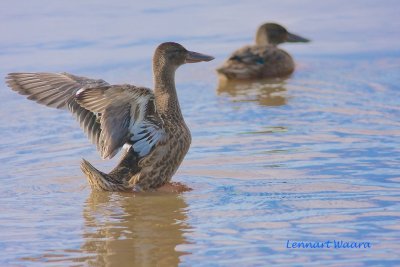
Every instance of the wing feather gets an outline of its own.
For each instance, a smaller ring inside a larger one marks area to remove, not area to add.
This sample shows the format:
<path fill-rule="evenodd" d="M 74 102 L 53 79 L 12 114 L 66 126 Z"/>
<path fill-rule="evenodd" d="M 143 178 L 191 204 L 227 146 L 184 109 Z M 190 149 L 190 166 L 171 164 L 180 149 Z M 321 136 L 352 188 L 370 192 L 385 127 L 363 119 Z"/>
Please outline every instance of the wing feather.
<path fill-rule="evenodd" d="M 6 79 L 9 86 L 19 94 L 26 95 L 28 99 L 47 106 L 59 109 L 68 109 L 76 118 L 92 143 L 96 144 L 102 158 L 112 158 L 125 143 L 131 144 L 136 152 L 142 157 L 148 154 L 158 142 L 162 141 L 166 136 L 161 119 L 156 112 L 154 101 L 154 95 L 150 89 L 127 85 L 111 86 L 103 80 L 96 80 L 64 73 L 10 73 Z"/>
<path fill-rule="evenodd" d="M 165 138 L 165 132 L 162 126 L 162 121 L 157 113 L 149 112 L 155 110 L 154 101 L 154 96 L 151 90 L 144 88 L 127 85 L 116 85 L 107 87 L 83 89 L 79 91 L 76 98 L 78 103 L 83 107 L 93 112 L 101 113 L 101 134 L 100 138 L 104 141 L 103 151 L 101 153 L 103 158 L 112 157 L 126 143 L 131 143 L 135 151 L 142 157 L 148 154 L 154 147 L 157 143 Z"/>
<path fill-rule="evenodd" d="M 27 95 L 28 99 L 47 106 L 59 109 L 69 109 L 77 119 L 85 132 L 93 143 L 97 145 L 98 149 L 102 150 L 102 144 L 100 138 L 101 128 L 99 124 L 98 117 L 99 114 L 95 114 L 82 107 L 76 102 L 75 97 L 76 92 L 82 88 L 105 86 L 109 85 L 105 81 L 90 79 L 65 73 L 9 73 L 5 80 L 11 89 L 22 95 Z"/>

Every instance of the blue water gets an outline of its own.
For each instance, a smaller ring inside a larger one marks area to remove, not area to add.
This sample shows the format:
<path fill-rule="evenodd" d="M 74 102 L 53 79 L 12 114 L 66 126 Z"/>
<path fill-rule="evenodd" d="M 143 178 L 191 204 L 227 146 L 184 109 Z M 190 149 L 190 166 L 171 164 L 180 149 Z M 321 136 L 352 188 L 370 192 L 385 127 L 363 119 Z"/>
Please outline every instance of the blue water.
<path fill-rule="evenodd" d="M 182 110 L 193 137 L 191 149 L 173 179 L 192 187 L 193 191 L 177 195 L 157 193 L 140 195 L 92 192 L 79 168 L 81 157 L 86 158 L 101 170 L 108 171 L 116 164 L 116 160 L 103 162 L 70 114 L 38 105 L 11 91 L 4 83 L 1 87 L 0 156 L 2 164 L 0 179 L 0 266 L 7 266 L 291 266 L 400 266 L 400 168 L 400 80 L 399 19 L 400 4 L 396 1 L 282 1 L 278 2 L 264 1 L 153 2 L 147 3 L 93 1 L 60 3 L 40 0 L 22 4 L 14 1 L 3 1 L 0 5 L 0 76 L 16 71 L 68 72 L 94 78 L 102 78 L 111 83 L 130 83 L 152 87 L 151 59 L 154 48 L 162 41 L 178 41 L 189 49 L 217 56 L 211 63 L 185 65 L 178 70 L 176 81 Z M 296 72 L 289 79 L 245 83 L 223 84 L 219 82 L 214 70 L 234 49 L 251 42 L 257 26 L 264 21 L 278 21 L 291 31 L 313 40 L 308 44 L 290 44 L 282 46 L 296 59 Z M 371 248 L 287 248 L 294 242 L 370 242 Z"/>

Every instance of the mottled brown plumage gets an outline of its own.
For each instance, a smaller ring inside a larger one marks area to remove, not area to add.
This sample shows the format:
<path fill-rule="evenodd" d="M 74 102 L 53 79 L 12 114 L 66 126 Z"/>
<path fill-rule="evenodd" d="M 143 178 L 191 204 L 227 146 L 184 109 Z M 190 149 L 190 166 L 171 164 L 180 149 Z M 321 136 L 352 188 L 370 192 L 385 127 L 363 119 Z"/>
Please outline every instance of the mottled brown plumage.
<path fill-rule="evenodd" d="M 217 72 L 227 79 L 256 79 L 278 77 L 289 75 L 294 71 L 294 62 L 291 56 L 283 50 L 278 48 L 277 45 L 284 42 L 308 42 L 309 40 L 294 34 L 290 33 L 283 27 L 274 23 L 267 23 L 260 26 L 257 31 L 254 45 L 249 45 L 235 51 L 224 63 L 221 67 L 217 69 Z"/>
<path fill-rule="evenodd" d="M 102 80 L 95 80 L 64 73 L 57 74 L 51 73 L 12 73 L 7 76 L 7 83 L 15 91 L 24 95 L 28 95 L 28 99 L 51 107 L 67 109 L 74 114 L 91 141 L 96 144 L 102 158 L 113 158 L 123 145 L 128 146 L 118 165 L 107 175 L 95 168 L 87 161 L 83 160 L 81 167 L 93 189 L 112 191 L 125 191 L 135 189 L 139 191 L 144 191 L 157 188 L 169 182 L 181 163 L 189 148 L 191 140 L 190 132 L 185 123 L 181 112 L 176 92 L 174 79 L 176 70 L 181 64 L 194 62 L 211 61 L 213 57 L 189 51 L 179 44 L 170 42 L 161 44 L 156 50 L 153 60 L 154 91 L 146 88 L 129 85 L 110 85 Z"/>

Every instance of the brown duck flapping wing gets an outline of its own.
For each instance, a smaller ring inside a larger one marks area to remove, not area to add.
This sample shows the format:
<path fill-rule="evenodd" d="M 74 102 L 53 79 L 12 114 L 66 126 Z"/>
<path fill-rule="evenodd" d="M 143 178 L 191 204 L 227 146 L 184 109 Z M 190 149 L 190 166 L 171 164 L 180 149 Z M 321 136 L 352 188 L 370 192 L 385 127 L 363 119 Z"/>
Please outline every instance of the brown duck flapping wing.
<path fill-rule="evenodd" d="M 10 73 L 6 78 L 7 84 L 15 91 L 23 95 L 27 95 L 29 99 L 41 104 L 59 109 L 67 109 L 71 111 L 77 119 L 84 131 L 88 136 L 92 143 L 96 144 L 98 150 L 102 150 L 102 142 L 100 139 L 101 128 L 98 120 L 99 115 L 92 112 L 82 107 L 76 102 L 75 95 L 77 91 L 83 88 L 87 88 L 103 86 L 107 86 L 109 84 L 103 80 L 97 80 L 73 75 L 66 73 Z"/>
<path fill-rule="evenodd" d="M 76 96 L 76 101 L 84 108 L 94 113 L 102 113 L 100 120 L 101 130 L 100 138 L 104 143 L 103 148 L 100 152 L 103 158 L 110 158 L 114 156 L 125 143 L 132 144 L 134 151 L 138 153 L 139 157 L 145 156 L 153 149 L 156 144 L 165 140 L 166 135 L 163 126 L 163 122 L 156 112 L 153 92 L 147 88 L 136 87 L 131 85 L 114 85 L 95 88 L 85 88 L 79 91 Z"/>

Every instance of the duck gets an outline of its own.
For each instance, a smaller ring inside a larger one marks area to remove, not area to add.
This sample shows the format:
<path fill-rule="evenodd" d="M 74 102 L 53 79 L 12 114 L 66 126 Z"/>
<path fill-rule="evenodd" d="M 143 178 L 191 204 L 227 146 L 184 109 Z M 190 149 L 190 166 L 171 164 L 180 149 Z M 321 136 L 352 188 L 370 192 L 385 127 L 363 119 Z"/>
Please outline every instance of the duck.
<path fill-rule="evenodd" d="M 217 71 L 221 78 L 226 79 L 246 80 L 257 79 L 282 77 L 290 75 L 294 71 L 295 65 L 292 57 L 285 51 L 279 48 L 278 45 L 285 42 L 301 42 L 305 43 L 310 41 L 310 40 L 289 32 L 281 25 L 274 23 L 265 23 L 258 28 L 255 39 L 255 44 L 245 46 L 233 52 L 230 56 Z"/>
<path fill-rule="evenodd" d="M 180 44 L 173 42 L 166 42 L 159 45 L 154 52 L 153 61 L 153 77 L 154 89 L 127 84 L 117 85 L 112 85 L 101 79 L 93 79 L 66 73 L 48 73 L 44 72 L 28 73 L 11 73 L 7 75 L 6 82 L 11 89 L 33 101 L 49 107 L 68 110 L 74 115 L 91 142 L 95 144 L 102 159 L 111 159 L 123 148 L 122 156 L 116 167 L 108 174 L 100 171 L 83 158 L 81 168 L 93 190 L 108 191 L 151 191 L 161 187 L 169 182 L 177 170 L 189 149 L 191 141 L 191 133 L 184 120 L 179 103 L 175 83 L 175 73 L 178 67 L 186 63 L 194 63 L 211 61 L 215 57 L 187 50 Z"/>

